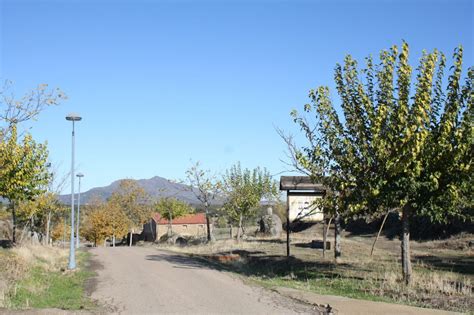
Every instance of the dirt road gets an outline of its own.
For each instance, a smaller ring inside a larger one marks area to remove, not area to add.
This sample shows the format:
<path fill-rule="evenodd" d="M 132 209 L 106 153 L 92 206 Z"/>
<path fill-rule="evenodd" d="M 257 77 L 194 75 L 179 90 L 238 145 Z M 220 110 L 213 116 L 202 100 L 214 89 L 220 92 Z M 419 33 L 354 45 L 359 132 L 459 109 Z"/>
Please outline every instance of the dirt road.
<path fill-rule="evenodd" d="M 105 305 L 111 313 L 132 314 L 293 314 L 298 313 L 315 314 L 310 306 L 261 288 L 246 285 L 239 279 L 228 273 L 211 268 L 205 264 L 185 256 L 151 248 L 135 247 L 122 247 L 112 248 L 96 248 L 90 251 L 93 255 L 92 263 L 96 266 L 98 275 L 92 297 Z"/>

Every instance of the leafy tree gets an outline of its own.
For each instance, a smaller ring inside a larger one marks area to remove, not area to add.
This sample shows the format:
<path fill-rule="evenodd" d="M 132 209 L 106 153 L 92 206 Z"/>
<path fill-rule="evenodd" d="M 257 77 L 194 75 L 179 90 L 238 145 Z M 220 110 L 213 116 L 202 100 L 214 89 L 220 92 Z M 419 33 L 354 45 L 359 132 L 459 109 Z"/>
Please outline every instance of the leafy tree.
<path fill-rule="evenodd" d="M 65 239 L 67 235 L 71 235 L 70 234 L 66 232 L 70 231 L 70 225 L 66 224 L 65 221 L 66 220 L 59 220 L 54 226 L 51 231 L 51 237 L 53 241 L 63 240 L 66 241 Z"/>
<path fill-rule="evenodd" d="M 237 240 L 240 241 L 243 220 L 254 215 L 258 208 L 262 199 L 273 199 L 278 193 L 276 184 L 267 170 L 258 168 L 252 170 L 248 169 L 242 169 L 240 163 L 238 163 L 229 169 L 223 177 L 223 186 L 226 199 L 223 209 L 229 218 L 234 221 L 238 221 L 238 225 Z"/>
<path fill-rule="evenodd" d="M 117 237 L 124 238 L 122 237 L 126 236 L 130 226 L 129 219 L 126 214 L 121 208 L 117 206 L 117 204 L 110 201 L 106 203 L 105 208 L 106 215 L 108 219 L 108 223 L 110 227 L 109 232 L 112 237 L 113 247 L 115 247 L 115 241 Z"/>
<path fill-rule="evenodd" d="M 63 210 L 56 194 L 49 191 L 47 191 L 35 197 L 34 199 L 20 202 L 17 208 L 17 213 L 18 221 L 29 221 L 32 230 L 36 230 L 45 236 L 45 243 L 49 245 L 51 223 L 53 215 L 62 211 Z"/>
<path fill-rule="evenodd" d="M 341 118 L 330 98 L 328 87 L 320 87 L 310 91 L 311 104 L 304 105 L 305 115 L 301 116 L 294 110 L 292 116 L 302 129 L 308 141 L 307 145 L 301 148 L 291 145 L 292 155 L 300 168 L 307 170 L 315 180 L 321 181 L 331 189 L 333 195 L 326 203 L 337 213 L 338 207 L 346 213 L 360 213 L 373 216 L 394 209 L 402 213 L 402 267 L 404 281 L 409 285 L 412 271 L 409 246 L 410 232 L 409 219 L 415 215 L 425 215 L 433 221 L 446 221 L 454 215 L 472 221 L 472 174 L 474 133 L 473 128 L 473 98 L 472 85 L 474 77 L 474 70 L 469 67 L 465 85 L 461 83 L 463 47 L 456 48 L 453 56 L 454 64 L 445 89 L 443 83 L 445 64 L 445 56 L 436 50 L 430 53 L 424 51 L 417 69 L 416 81 L 412 83 L 412 69 L 408 62 L 408 45 L 403 43 L 401 51 L 395 46 L 380 53 L 380 63 L 376 67 L 372 58 L 367 58 L 367 66 L 359 72 L 357 62 L 347 55 L 343 66 L 337 65 L 335 71 L 336 88 L 341 99 Z"/>
<path fill-rule="evenodd" d="M 95 202 L 91 209 L 87 214 L 84 221 L 84 226 L 82 234 L 86 240 L 94 242 L 94 246 L 102 243 L 113 233 L 111 223 L 110 225 L 111 219 L 107 210 L 107 204 L 103 202 Z"/>
<path fill-rule="evenodd" d="M 31 200 L 45 191 L 45 185 L 49 182 L 49 175 L 46 165 L 48 154 L 46 144 L 39 144 L 35 142 L 29 134 L 25 135 L 20 143 L 18 143 L 17 126 L 15 124 L 11 126 L 11 132 L 6 141 L 0 142 L 0 196 L 9 200 L 9 206 L 11 211 L 13 224 L 12 241 L 16 243 L 16 227 L 17 223 L 16 208 L 19 202 L 27 200 Z"/>
<path fill-rule="evenodd" d="M 119 187 L 116 192 L 114 192 L 109 201 L 114 204 L 119 208 L 123 210 L 128 219 L 130 225 L 129 227 L 132 237 L 134 230 L 140 228 L 143 224 L 149 220 L 152 215 L 152 208 L 147 205 L 149 198 L 149 196 L 142 187 L 140 187 L 136 181 L 128 179 L 120 181 Z M 132 238 L 131 236 L 129 245 L 131 246 L 132 242 Z"/>
<path fill-rule="evenodd" d="M 87 207 L 87 211 L 85 211 L 85 218 L 82 225 L 83 235 L 88 241 L 92 241 L 96 245 L 104 242 L 109 236 L 112 240 L 114 248 L 115 246 L 115 241 L 117 237 L 123 237 L 128 233 L 130 226 L 130 222 L 123 209 L 116 203 L 111 201 L 104 202 L 99 198 L 92 198 L 92 199 Z"/>
<path fill-rule="evenodd" d="M 192 190 L 196 197 L 202 204 L 204 208 L 206 216 L 207 234 L 207 240 L 211 241 L 212 237 L 211 236 L 210 224 L 209 211 L 211 206 L 218 194 L 221 188 L 221 184 L 220 183 L 215 176 L 210 175 L 210 170 L 202 170 L 199 162 L 197 162 L 189 168 L 186 172 L 187 180 L 191 190 Z"/>
<path fill-rule="evenodd" d="M 172 234 L 172 220 L 194 212 L 194 210 L 188 203 L 178 200 L 174 198 L 161 198 L 155 205 L 155 210 L 164 218 L 169 221 L 168 235 L 171 236 Z"/>
<path fill-rule="evenodd" d="M 61 100 L 68 98 L 60 89 L 49 90 L 47 84 L 42 84 L 17 99 L 11 89 L 12 81 L 5 81 L 0 90 L 0 196 L 8 199 L 13 221 L 12 238 L 16 242 L 16 205 L 22 201 L 29 200 L 44 191 L 44 185 L 47 180 L 45 165 L 48 152 L 45 144 L 38 144 L 33 140 L 31 135 L 27 134 L 22 137 L 18 137 L 18 125 L 29 120 L 36 120 L 40 112 L 47 107 L 59 104 Z"/>

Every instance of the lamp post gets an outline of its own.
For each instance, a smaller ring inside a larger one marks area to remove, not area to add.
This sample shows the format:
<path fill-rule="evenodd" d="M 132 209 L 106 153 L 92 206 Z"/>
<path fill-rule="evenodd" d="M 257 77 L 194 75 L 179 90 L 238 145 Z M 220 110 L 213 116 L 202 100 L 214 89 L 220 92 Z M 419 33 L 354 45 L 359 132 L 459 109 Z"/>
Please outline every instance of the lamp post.
<path fill-rule="evenodd" d="M 75 222 L 74 217 L 74 193 L 75 195 L 74 188 L 74 169 L 75 165 L 74 161 L 75 155 L 75 122 L 83 119 L 77 113 L 71 113 L 67 115 L 65 120 L 72 121 L 72 149 L 71 172 L 71 222 L 70 241 L 70 245 L 69 262 L 68 269 L 72 270 L 76 268 L 75 254 L 74 233 Z"/>
<path fill-rule="evenodd" d="M 79 173 L 75 176 L 79 178 L 78 187 L 78 196 L 77 215 L 76 234 L 76 248 L 79 248 L 80 244 L 80 236 L 79 232 L 80 220 L 80 205 L 81 187 L 81 178 L 85 176 L 81 173 Z"/>

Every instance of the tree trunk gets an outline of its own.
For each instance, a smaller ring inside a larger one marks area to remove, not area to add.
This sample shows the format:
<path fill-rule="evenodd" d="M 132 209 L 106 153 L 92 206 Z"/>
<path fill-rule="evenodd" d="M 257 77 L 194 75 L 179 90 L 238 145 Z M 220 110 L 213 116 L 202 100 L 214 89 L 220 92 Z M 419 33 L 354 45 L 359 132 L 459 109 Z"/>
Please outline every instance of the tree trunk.
<path fill-rule="evenodd" d="M 234 225 L 230 224 L 230 238 L 232 241 L 233 237 L 233 226 Z"/>
<path fill-rule="evenodd" d="M 15 203 L 13 202 L 11 202 L 12 220 L 12 225 L 13 223 L 12 230 L 12 243 L 15 244 L 16 242 L 16 214 Z"/>
<path fill-rule="evenodd" d="M 49 211 L 47 216 L 46 229 L 46 245 L 51 245 L 50 238 L 50 232 L 51 216 L 51 211 Z"/>
<path fill-rule="evenodd" d="M 112 238 L 112 243 L 113 245 L 111 246 L 115 247 L 115 233 Z"/>
<path fill-rule="evenodd" d="M 133 235 L 134 229 L 132 228 L 131 230 L 129 243 L 129 247 L 133 246 L 132 245 Z"/>
<path fill-rule="evenodd" d="M 211 237 L 210 222 L 208 210 L 208 206 L 206 204 L 205 213 L 206 217 L 207 233 L 207 238 L 208 242 L 211 242 Z"/>
<path fill-rule="evenodd" d="M 240 242 L 241 234 L 242 225 L 243 217 L 241 212 L 239 219 L 239 224 L 237 234 L 237 241 Z"/>
<path fill-rule="evenodd" d="M 290 222 L 289 211 L 289 207 L 287 207 L 286 216 L 286 241 L 287 257 L 291 256 L 290 255 Z"/>
<path fill-rule="evenodd" d="M 412 270 L 410 254 L 410 246 L 409 242 L 410 238 L 410 229 L 409 225 L 410 211 L 410 207 L 407 205 L 405 205 L 402 210 L 402 240 L 401 245 L 402 263 L 403 279 L 406 285 L 409 285 L 411 282 Z"/>
<path fill-rule="evenodd" d="M 384 218 L 382 222 L 376 237 L 372 246 L 370 255 L 372 258 L 374 250 L 377 240 L 378 240 L 385 223 L 388 216 L 391 211 L 388 211 L 384 217 Z"/>
<path fill-rule="evenodd" d="M 150 229 L 152 236 L 153 242 L 157 241 L 156 240 L 156 234 L 157 224 L 155 224 L 155 232 L 153 229 L 153 221 L 155 220 L 151 219 L 150 220 Z"/>
<path fill-rule="evenodd" d="M 29 234 L 30 234 L 30 241 L 33 246 L 35 242 L 34 241 L 34 229 L 35 225 L 34 216 L 35 215 L 31 216 L 30 220 L 31 224 L 31 230 Z"/>
<path fill-rule="evenodd" d="M 173 232 L 172 229 L 172 214 L 170 211 L 169 215 L 170 219 L 169 217 L 168 233 L 168 238 L 172 237 Z"/>
<path fill-rule="evenodd" d="M 66 247 L 65 246 L 66 238 L 66 216 L 64 216 L 63 225 L 63 237 L 62 248 Z"/>
<path fill-rule="evenodd" d="M 338 211 L 336 211 L 335 218 L 334 217 L 335 231 L 335 236 L 334 249 L 335 261 L 337 264 L 340 260 L 341 254 L 341 234 L 342 230 L 341 225 L 341 217 Z"/>
<path fill-rule="evenodd" d="M 327 223 L 326 222 L 326 218 L 323 218 L 323 258 L 325 258 L 326 248 L 327 237 L 326 230 L 327 230 L 326 227 Z"/>
<path fill-rule="evenodd" d="M 323 240 L 323 259 L 325 256 L 325 252 L 327 248 L 327 243 L 328 235 L 330 227 L 333 217 L 331 216 L 327 225 L 324 231 L 322 232 L 324 233 Z"/>

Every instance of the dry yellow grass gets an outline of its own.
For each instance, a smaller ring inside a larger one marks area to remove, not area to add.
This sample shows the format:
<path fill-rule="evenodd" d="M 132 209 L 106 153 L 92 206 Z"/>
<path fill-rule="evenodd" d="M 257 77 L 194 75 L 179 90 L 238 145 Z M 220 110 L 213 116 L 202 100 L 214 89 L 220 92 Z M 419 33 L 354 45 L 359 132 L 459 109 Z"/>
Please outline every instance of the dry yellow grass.
<path fill-rule="evenodd" d="M 180 246 L 174 245 L 160 244 L 159 247 L 171 250 L 177 252 L 200 255 L 207 255 L 219 253 L 226 252 L 241 250 L 257 250 L 261 246 L 266 244 L 259 242 L 253 242 L 241 241 L 240 243 L 233 240 L 221 240 L 208 244 L 204 244 L 192 246 Z"/>
<path fill-rule="evenodd" d="M 31 266 L 38 265 L 49 271 L 54 271 L 59 270 L 60 266 L 64 266 L 64 264 L 68 256 L 68 250 L 57 247 L 46 246 L 36 245 L 27 245 L 25 246 L 16 247 L 12 249 L 13 254 L 23 260 L 27 265 Z"/>
<path fill-rule="evenodd" d="M 5 307 L 7 293 L 13 288 L 15 283 L 27 275 L 28 271 L 35 267 L 40 267 L 45 270 L 50 271 L 57 271 L 64 265 L 67 258 L 67 250 L 54 247 L 35 245 L 25 245 L 12 248 L 13 249 L 0 249 L 0 266 L 3 266 L 0 270 L 0 307 Z"/>

